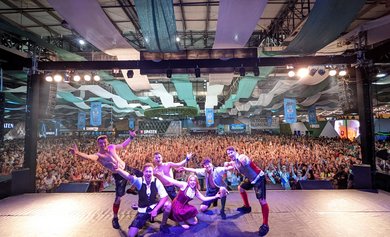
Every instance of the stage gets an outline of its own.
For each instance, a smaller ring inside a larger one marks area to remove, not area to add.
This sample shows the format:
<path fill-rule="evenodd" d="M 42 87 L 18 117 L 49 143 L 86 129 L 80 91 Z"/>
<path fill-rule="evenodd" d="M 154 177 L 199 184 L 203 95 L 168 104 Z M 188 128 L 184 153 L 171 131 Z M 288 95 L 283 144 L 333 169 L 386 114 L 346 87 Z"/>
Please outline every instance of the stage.
<path fill-rule="evenodd" d="M 370 192 L 355 190 L 292 190 L 288 191 L 278 190 L 268 190 L 267 199 L 270 206 L 270 233 L 266 236 L 328 237 L 367 236 L 388 236 L 390 232 L 390 193 L 382 191 Z M 116 230 L 111 227 L 112 209 L 114 193 L 65 193 L 27 194 L 10 197 L 0 200 L 0 236 L 5 237 L 34 236 L 38 237 L 53 236 L 65 237 L 114 236 L 126 236 L 128 227 L 136 212 L 130 208 L 131 204 L 136 201 L 138 197 L 133 195 L 127 195 L 123 198 L 119 214 L 122 230 Z M 188 230 L 183 229 L 170 220 L 169 223 L 171 234 L 165 236 L 200 236 L 205 237 L 224 236 L 256 236 L 262 219 L 261 209 L 252 190 L 249 194 L 252 210 L 250 214 L 241 215 L 235 209 L 243 204 L 238 192 L 230 192 L 227 201 L 227 220 L 221 220 L 218 214 L 220 207 L 211 207 L 210 213 L 198 215 L 200 222 Z M 148 223 L 147 227 L 140 231 L 140 236 L 163 236 L 158 230 L 161 217 L 160 215 L 154 223 Z M 192 204 L 199 205 L 200 201 L 193 199 Z"/>

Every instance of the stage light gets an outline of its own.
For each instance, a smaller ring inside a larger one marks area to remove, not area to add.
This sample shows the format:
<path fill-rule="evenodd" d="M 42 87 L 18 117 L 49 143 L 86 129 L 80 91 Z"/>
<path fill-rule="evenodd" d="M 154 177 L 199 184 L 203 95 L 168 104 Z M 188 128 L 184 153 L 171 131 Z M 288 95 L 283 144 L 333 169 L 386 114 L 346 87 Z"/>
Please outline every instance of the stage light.
<path fill-rule="evenodd" d="M 201 76 L 200 68 L 197 66 L 195 69 L 195 77 L 198 78 Z"/>
<path fill-rule="evenodd" d="M 337 73 L 336 69 L 332 68 L 329 72 L 329 76 L 335 76 Z"/>
<path fill-rule="evenodd" d="M 318 70 L 318 74 L 321 76 L 325 75 L 326 72 L 325 69 L 321 68 L 319 69 Z"/>
<path fill-rule="evenodd" d="M 253 69 L 254 76 L 259 76 L 260 75 L 260 71 L 258 66 L 255 66 Z"/>
<path fill-rule="evenodd" d="M 166 72 L 166 76 L 167 78 L 171 78 L 172 76 L 172 69 L 167 69 Z"/>
<path fill-rule="evenodd" d="M 298 77 L 302 78 L 306 77 L 309 73 L 309 72 L 308 68 L 300 68 L 297 72 Z"/>
<path fill-rule="evenodd" d="M 81 80 L 81 79 L 80 75 L 76 74 L 73 76 L 73 81 L 77 82 Z"/>
<path fill-rule="evenodd" d="M 288 76 L 291 78 L 295 76 L 295 74 L 294 70 L 290 70 L 289 72 L 288 70 Z"/>
<path fill-rule="evenodd" d="M 245 69 L 242 64 L 241 67 L 239 69 L 239 73 L 241 77 L 245 76 Z"/>
<path fill-rule="evenodd" d="M 313 77 L 317 71 L 317 69 L 315 68 L 311 68 L 309 72 L 309 75 Z"/>
<path fill-rule="evenodd" d="M 347 74 L 347 70 L 343 67 L 344 68 L 341 68 L 338 74 L 340 76 L 345 76 Z"/>
<path fill-rule="evenodd" d="M 91 79 L 91 75 L 87 74 L 84 75 L 84 80 L 87 81 L 91 81 L 92 77 Z"/>
<path fill-rule="evenodd" d="M 386 72 L 382 71 L 379 67 L 378 70 L 378 71 L 376 75 L 376 78 L 382 78 L 386 76 L 387 75 Z"/>
<path fill-rule="evenodd" d="M 63 78 L 62 77 L 59 73 L 56 73 L 53 78 L 55 82 L 61 82 Z"/>
<path fill-rule="evenodd" d="M 96 81 L 100 81 L 101 79 L 102 78 L 98 75 L 96 73 L 93 77 L 93 80 Z"/>
<path fill-rule="evenodd" d="M 134 71 L 132 70 L 128 70 L 127 73 L 127 77 L 129 78 L 133 78 L 134 74 Z"/>
<path fill-rule="evenodd" d="M 51 74 L 47 74 L 45 77 L 45 80 L 48 82 L 52 82 L 53 80 L 53 78 Z"/>

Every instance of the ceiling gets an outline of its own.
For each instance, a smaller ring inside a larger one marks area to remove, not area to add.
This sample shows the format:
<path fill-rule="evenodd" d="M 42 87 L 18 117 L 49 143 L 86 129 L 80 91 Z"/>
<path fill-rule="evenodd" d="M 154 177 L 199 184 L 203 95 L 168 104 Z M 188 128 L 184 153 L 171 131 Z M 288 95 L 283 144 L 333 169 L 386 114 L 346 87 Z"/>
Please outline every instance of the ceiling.
<path fill-rule="evenodd" d="M 2 70 L 2 89 L 5 93 L 5 120 L 24 120 L 25 110 L 27 75 L 34 57 L 37 62 L 37 72 L 43 75 L 49 73 L 97 73 L 103 78 L 98 82 L 88 82 L 52 83 L 42 87 L 41 93 L 48 96 L 49 118 L 65 119 L 75 121 L 79 111 L 89 112 L 91 102 L 102 101 L 104 118 L 117 119 L 132 116 L 142 116 L 148 108 L 194 106 L 203 114 L 205 108 L 213 108 L 217 116 L 266 116 L 283 114 L 283 98 L 296 98 L 298 114 L 306 114 L 310 107 L 315 106 L 318 116 L 330 116 L 358 112 L 348 106 L 356 101 L 353 67 L 359 52 L 364 51 L 373 76 L 376 69 L 389 70 L 389 47 L 390 1 L 339 0 L 319 1 L 274 0 L 214 1 L 176 0 L 170 1 L 80 0 L 1 0 L 0 5 L 0 61 Z M 390 80 L 388 76 L 378 80 L 372 77 L 378 83 L 373 85 L 374 108 L 385 112 L 389 102 Z M 287 66 L 292 65 L 297 69 L 300 64 L 314 70 L 314 75 L 301 79 L 287 76 Z M 349 74 L 345 77 L 329 76 L 328 64 L 340 69 L 347 66 Z M 240 67 L 245 68 L 245 76 L 240 76 Z M 132 78 L 127 76 L 128 68 L 133 70 Z M 167 78 L 167 70 L 172 70 L 172 78 Z M 84 39 L 87 43 L 80 46 L 79 39 Z M 201 75 L 194 75 L 198 67 Z M 123 69 L 113 74 L 114 68 Z M 135 64 L 119 64 L 123 61 Z M 259 75 L 254 75 L 259 68 Z"/>

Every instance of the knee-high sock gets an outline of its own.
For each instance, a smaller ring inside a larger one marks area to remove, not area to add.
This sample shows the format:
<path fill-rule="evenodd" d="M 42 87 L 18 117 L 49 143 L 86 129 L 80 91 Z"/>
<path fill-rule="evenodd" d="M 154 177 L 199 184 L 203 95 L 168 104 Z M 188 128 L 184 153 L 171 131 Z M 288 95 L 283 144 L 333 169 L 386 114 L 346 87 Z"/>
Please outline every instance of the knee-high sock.
<path fill-rule="evenodd" d="M 225 209 L 226 201 L 226 197 L 227 196 L 221 198 L 221 211 L 224 211 Z"/>
<path fill-rule="evenodd" d="M 250 207 L 248 199 L 248 196 L 246 192 L 244 191 L 245 192 L 240 192 L 240 194 L 244 203 L 245 208 L 246 207 Z"/>
<path fill-rule="evenodd" d="M 267 203 L 262 205 L 261 204 L 262 212 L 263 220 L 263 224 L 269 225 L 268 224 L 269 208 L 268 204 Z"/>
<path fill-rule="evenodd" d="M 115 204 L 114 202 L 113 206 L 113 210 L 114 216 L 117 216 L 119 210 L 120 204 Z"/>
<path fill-rule="evenodd" d="M 164 210 L 163 215 L 161 222 L 161 225 L 163 225 L 167 224 L 167 221 L 169 217 L 170 213 L 170 212 L 165 211 Z"/>

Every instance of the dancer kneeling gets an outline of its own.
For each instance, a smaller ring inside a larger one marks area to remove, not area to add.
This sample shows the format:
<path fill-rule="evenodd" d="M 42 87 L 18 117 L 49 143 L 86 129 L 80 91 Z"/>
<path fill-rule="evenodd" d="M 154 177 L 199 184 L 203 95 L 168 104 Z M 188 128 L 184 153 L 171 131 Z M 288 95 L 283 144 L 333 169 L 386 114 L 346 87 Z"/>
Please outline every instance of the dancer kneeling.
<path fill-rule="evenodd" d="M 195 197 L 195 196 L 202 201 L 210 201 L 221 197 L 221 193 L 218 193 L 214 196 L 209 197 L 205 197 L 199 190 L 199 182 L 197 176 L 192 174 L 188 177 L 187 182 L 182 181 L 178 181 L 161 173 L 155 173 L 161 179 L 165 179 L 170 182 L 174 185 L 178 187 L 180 190 L 176 198 L 172 202 L 170 218 L 175 221 L 179 223 L 184 229 L 189 229 L 190 225 L 194 225 L 198 223 L 196 216 L 198 214 L 198 210 L 193 206 L 188 203 Z"/>

